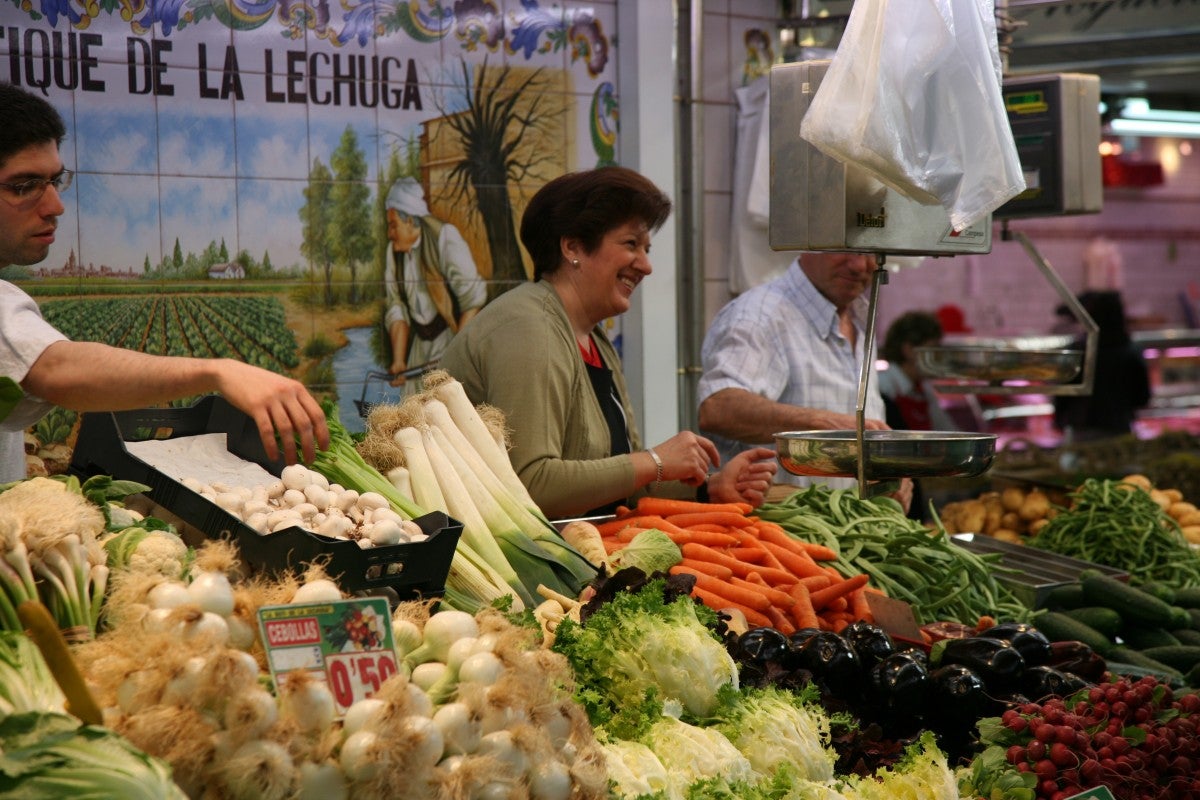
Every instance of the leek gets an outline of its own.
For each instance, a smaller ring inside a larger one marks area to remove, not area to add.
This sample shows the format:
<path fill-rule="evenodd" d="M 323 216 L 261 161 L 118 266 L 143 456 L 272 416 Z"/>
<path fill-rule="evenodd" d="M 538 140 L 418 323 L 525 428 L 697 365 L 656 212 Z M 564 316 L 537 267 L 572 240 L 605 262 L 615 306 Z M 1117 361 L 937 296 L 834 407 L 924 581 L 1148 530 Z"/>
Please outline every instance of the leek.
<path fill-rule="evenodd" d="M 499 451 L 473 406 L 471 410 L 478 425 L 468 426 L 477 430 L 477 435 L 473 437 L 459 425 L 459 419 L 467 413 L 460 410 L 457 417 L 447 404 L 435 400 L 425 403 L 426 417 L 432 425 L 440 429 L 466 462 L 467 468 L 483 486 L 484 491 L 492 497 L 499 510 L 494 516 L 505 515 L 524 536 L 519 540 L 501 541 L 502 547 L 511 561 L 516 549 L 542 559 L 557 568 L 556 573 L 567 573 L 553 583 L 546 583 L 563 593 L 575 596 L 596 577 L 597 570 L 577 550 L 565 542 L 532 501 L 522 484 L 523 498 L 508 490 L 512 480 L 519 481 L 505 453 Z M 489 449 L 503 456 L 503 469 L 511 478 L 507 481 L 498 474 L 483 452 Z M 494 513 L 485 513 L 483 517 L 490 522 Z M 525 577 L 527 587 L 529 577 L 518 568 L 518 572 Z M 439 393 L 447 387 L 449 383 L 439 387 Z M 481 501 L 472 493 L 478 505 Z"/>
<path fill-rule="evenodd" d="M 498 545 L 491 531 L 469 493 L 459 473 L 454 467 L 445 451 L 450 447 L 441 431 L 434 427 L 422 432 L 421 439 L 426 454 L 436 476 L 446 502 L 445 512 L 463 523 L 463 535 L 468 544 L 495 569 L 505 583 L 515 591 L 525 607 L 535 606 L 532 596 L 525 587 Z"/>
<path fill-rule="evenodd" d="M 327 403 L 324 407 L 330 435 L 330 444 L 327 450 L 317 452 L 312 468 L 334 483 L 361 492 L 374 491 L 388 499 L 394 509 L 412 519 L 423 516 L 428 512 L 415 501 L 402 493 L 376 469 L 367 463 L 355 448 L 351 436 L 337 418 L 336 406 Z M 460 539 L 453 556 L 446 586 L 447 602 L 465 610 L 476 603 L 485 606 L 511 592 L 500 575 L 465 542 Z M 416 480 L 416 470 L 410 469 L 410 479 Z"/>

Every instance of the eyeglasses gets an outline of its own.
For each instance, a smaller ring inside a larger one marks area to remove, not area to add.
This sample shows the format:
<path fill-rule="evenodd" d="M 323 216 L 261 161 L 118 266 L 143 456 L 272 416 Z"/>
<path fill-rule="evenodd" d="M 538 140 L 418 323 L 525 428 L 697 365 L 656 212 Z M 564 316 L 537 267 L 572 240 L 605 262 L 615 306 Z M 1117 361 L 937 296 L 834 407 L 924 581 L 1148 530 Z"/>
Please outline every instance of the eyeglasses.
<path fill-rule="evenodd" d="M 16 183 L 8 183 L 0 182 L 0 187 L 6 190 L 16 200 L 22 202 L 34 201 L 40 199 L 44 194 L 47 187 L 53 186 L 57 192 L 63 192 L 71 186 L 74 174 L 71 170 L 64 169 L 56 175 L 50 178 L 35 178 Z"/>

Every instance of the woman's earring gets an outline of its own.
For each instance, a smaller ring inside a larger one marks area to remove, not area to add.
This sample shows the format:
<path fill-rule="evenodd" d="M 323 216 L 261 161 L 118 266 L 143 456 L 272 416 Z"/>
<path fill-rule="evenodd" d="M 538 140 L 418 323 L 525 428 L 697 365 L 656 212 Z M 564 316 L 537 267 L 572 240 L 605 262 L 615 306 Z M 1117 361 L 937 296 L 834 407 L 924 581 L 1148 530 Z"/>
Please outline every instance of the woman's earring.
<path fill-rule="evenodd" d="M 573 267 L 578 268 L 580 267 L 580 261 L 577 259 L 572 259 L 571 263 Z"/>

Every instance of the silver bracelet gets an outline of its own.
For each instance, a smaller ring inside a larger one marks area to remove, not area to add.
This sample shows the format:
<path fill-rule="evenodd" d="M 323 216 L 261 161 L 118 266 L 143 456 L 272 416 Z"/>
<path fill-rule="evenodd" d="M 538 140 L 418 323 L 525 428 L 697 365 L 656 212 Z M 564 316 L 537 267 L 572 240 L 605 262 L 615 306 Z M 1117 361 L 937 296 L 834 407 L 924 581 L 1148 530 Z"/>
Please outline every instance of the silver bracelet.
<path fill-rule="evenodd" d="M 656 474 L 655 485 L 661 484 L 663 480 L 664 470 L 663 462 L 656 452 L 651 448 L 647 448 L 646 452 L 648 453 L 654 462 L 656 467 Z"/>

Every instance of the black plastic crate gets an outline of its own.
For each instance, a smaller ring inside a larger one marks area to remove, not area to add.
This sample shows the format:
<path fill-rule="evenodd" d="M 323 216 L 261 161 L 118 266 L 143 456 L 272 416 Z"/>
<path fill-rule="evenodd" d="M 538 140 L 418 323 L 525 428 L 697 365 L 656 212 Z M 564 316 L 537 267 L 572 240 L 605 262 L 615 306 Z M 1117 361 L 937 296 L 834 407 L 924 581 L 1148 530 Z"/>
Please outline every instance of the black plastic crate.
<path fill-rule="evenodd" d="M 394 590 L 398 599 L 441 596 L 463 525 L 438 511 L 414 520 L 429 537 L 426 541 L 362 549 L 353 541 L 332 539 L 295 526 L 263 536 L 223 509 L 130 453 L 124 443 L 218 433 L 226 434 L 228 451 L 279 476 L 284 464 L 281 458 L 273 461 L 267 457 L 253 419 L 214 394 L 187 408 L 154 408 L 120 412 L 83 414 L 70 470 L 82 478 L 102 473 L 120 479 L 137 481 L 150 486 L 149 499 L 210 538 L 228 538 L 237 544 L 245 564 L 255 572 L 301 571 L 303 565 L 317 558 L 326 558 L 325 569 L 349 593 Z"/>

